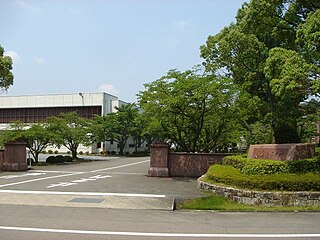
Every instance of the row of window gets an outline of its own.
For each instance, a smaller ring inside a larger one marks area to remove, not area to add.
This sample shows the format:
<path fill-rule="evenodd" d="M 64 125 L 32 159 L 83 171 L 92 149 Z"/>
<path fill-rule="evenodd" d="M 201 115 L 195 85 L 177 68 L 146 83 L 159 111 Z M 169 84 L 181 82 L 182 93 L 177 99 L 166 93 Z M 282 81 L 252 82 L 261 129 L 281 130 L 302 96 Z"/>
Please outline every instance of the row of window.
<path fill-rule="evenodd" d="M 26 123 L 33 123 L 45 121 L 49 117 L 53 116 L 57 116 L 62 113 L 75 112 L 80 116 L 85 118 L 92 119 L 97 115 L 101 115 L 102 111 L 102 106 L 81 106 L 79 107 L 56 107 L 34 108 L 14 108 L 0 109 L 0 123 L 10 123 L 16 121 L 20 121 Z"/>

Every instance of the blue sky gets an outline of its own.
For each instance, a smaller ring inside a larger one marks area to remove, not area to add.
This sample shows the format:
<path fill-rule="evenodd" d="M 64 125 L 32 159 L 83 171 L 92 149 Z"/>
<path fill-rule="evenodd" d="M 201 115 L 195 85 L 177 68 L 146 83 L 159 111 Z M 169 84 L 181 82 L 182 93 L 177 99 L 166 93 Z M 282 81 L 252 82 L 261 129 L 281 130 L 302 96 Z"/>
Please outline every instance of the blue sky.
<path fill-rule="evenodd" d="M 11 56 L 14 61 L 14 84 L 4 95 L 18 95 L 89 92 L 100 92 L 104 91 L 117 96 L 122 100 L 130 102 L 136 101 L 136 94 L 144 89 L 143 84 L 153 81 L 166 74 L 168 70 L 176 68 L 182 71 L 188 69 L 202 62 L 199 53 L 199 47 L 204 44 L 208 36 L 218 33 L 224 26 L 228 26 L 235 18 L 236 12 L 245 0 L 69 0 L 0 0 L 0 44 L 5 48 L 6 54 Z"/>

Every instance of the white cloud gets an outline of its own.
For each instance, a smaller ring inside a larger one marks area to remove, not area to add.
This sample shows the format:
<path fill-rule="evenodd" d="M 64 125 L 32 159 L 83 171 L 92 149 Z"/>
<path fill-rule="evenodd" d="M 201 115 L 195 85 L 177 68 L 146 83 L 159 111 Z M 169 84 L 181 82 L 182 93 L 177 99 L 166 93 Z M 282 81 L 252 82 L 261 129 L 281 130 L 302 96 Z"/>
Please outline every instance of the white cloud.
<path fill-rule="evenodd" d="M 172 24 L 173 29 L 177 31 L 184 32 L 188 32 L 190 28 L 191 28 L 195 25 L 194 24 L 192 21 L 184 20 L 180 20 L 178 21 L 174 21 Z"/>
<path fill-rule="evenodd" d="M 45 62 L 45 58 L 41 57 L 35 57 L 34 59 L 36 63 L 40 65 L 44 63 Z"/>
<path fill-rule="evenodd" d="M 29 3 L 28 1 L 24 0 L 17 0 L 15 1 L 17 5 L 26 10 L 32 13 L 40 13 L 41 11 L 42 10 L 38 7 Z"/>
<path fill-rule="evenodd" d="M 108 93 L 112 95 L 117 95 L 118 93 L 118 92 L 114 87 L 112 84 L 105 83 L 99 86 L 99 91 Z"/>
<path fill-rule="evenodd" d="M 16 63 L 20 62 L 20 58 L 19 54 L 15 51 L 7 51 L 6 53 L 5 51 L 5 56 L 7 56 L 11 57 L 14 63 Z"/>

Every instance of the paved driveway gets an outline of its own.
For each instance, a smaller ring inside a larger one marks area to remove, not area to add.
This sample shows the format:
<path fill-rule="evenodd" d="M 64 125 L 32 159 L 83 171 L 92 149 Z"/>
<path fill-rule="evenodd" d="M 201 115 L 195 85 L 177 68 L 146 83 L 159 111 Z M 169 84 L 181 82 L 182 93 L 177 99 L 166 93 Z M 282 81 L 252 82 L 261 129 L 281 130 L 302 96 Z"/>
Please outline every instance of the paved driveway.
<path fill-rule="evenodd" d="M 319 229 L 320 219 L 319 213 L 263 213 L 245 212 L 241 213 L 231 212 L 165 211 L 170 209 L 170 202 L 170 198 L 189 198 L 201 196 L 201 192 L 196 189 L 196 180 L 185 178 L 150 178 L 146 176 L 149 164 L 149 158 L 108 158 L 104 161 L 95 161 L 79 164 L 36 167 L 32 170 L 27 172 L 0 172 L 0 239 L 10 240 L 57 239 L 61 240 L 116 239 L 150 239 L 154 240 L 171 239 L 260 239 L 320 239 L 320 233 Z"/>
<path fill-rule="evenodd" d="M 184 178 L 152 178 L 146 176 L 149 165 L 149 157 L 133 158 L 110 157 L 79 164 L 54 165 L 46 166 L 36 166 L 27 172 L 12 173 L 4 172 L 0 172 L 0 204 L 6 204 L 6 202 L 17 205 L 21 204 L 47 206 L 101 207 L 108 208 L 145 209 L 163 209 L 172 210 L 173 204 L 173 199 L 181 199 L 192 198 L 202 196 L 202 193 L 196 189 L 196 179 Z"/>

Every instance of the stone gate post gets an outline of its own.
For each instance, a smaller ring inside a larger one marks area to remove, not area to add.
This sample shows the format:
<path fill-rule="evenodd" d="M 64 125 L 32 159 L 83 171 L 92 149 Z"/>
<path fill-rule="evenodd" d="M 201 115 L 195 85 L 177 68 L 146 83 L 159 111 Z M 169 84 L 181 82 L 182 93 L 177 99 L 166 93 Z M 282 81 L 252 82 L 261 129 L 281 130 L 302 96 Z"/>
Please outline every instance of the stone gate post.
<path fill-rule="evenodd" d="M 28 166 L 26 160 L 26 143 L 22 142 L 9 142 L 5 144 L 4 161 L 2 165 L 2 170 L 7 171 L 24 171 L 28 170 Z"/>
<path fill-rule="evenodd" d="M 148 176 L 153 177 L 169 177 L 168 159 L 169 157 L 169 145 L 167 144 L 152 144 L 150 147 L 150 167 L 148 171 Z"/>

